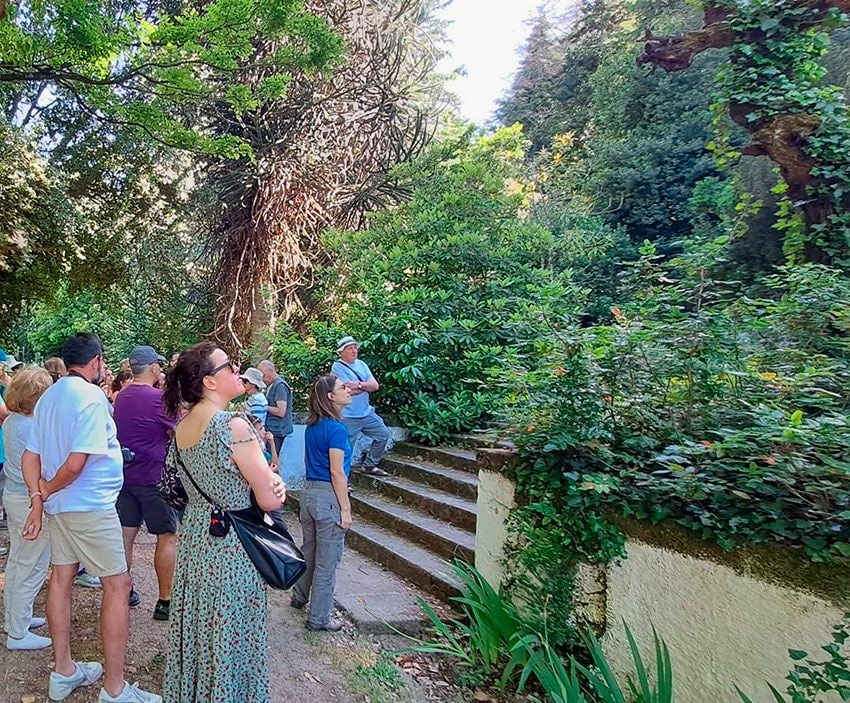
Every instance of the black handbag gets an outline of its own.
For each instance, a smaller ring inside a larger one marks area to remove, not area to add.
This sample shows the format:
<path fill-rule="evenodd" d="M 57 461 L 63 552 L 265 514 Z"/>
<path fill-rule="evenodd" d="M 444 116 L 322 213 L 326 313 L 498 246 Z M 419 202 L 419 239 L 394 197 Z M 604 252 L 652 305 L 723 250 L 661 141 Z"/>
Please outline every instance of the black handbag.
<path fill-rule="evenodd" d="M 293 586 L 307 568 L 302 552 L 295 543 L 283 522 L 270 516 L 258 506 L 253 490 L 250 495 L 251 503 L 250 507 L 239 510 L 226 510 L 214 502 L 202 491 L 186 468 L 175 443 L 177 459 L 182 469 L 200 495 L 212 506 L 210 530 L 211 534 L 221 537 L 227 534 L 228 529 L 232 527 L 249 557 L 263 579 L 272 588 L 285 590 Z"/>

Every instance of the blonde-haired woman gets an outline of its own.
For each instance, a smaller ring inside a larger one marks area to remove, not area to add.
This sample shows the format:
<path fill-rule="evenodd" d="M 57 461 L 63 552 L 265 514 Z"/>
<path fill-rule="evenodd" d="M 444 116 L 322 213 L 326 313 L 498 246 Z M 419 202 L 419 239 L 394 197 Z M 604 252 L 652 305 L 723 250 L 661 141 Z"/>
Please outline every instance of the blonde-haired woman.
<path fill-rule="evenodd" d="M 33 601 L 46 579 L 50 555 L 47 529 L 43 529 L 35 540 L 24 540 L 21 532 L 30 510 L 30 498 L 21 472 L 21 458 L 26 447 L 33 420 L 32 416 L 37 400 L 54 383 L 50 373 L 41 367 L 26 367 L 13 376 L 6 393 L 6 401 L 10 414 L 3 423 L 2 430 L 6 456 L 4 471 L 6 478 L 3 500 L 7 513 L 10 547 L 5 576 L 4 601 L 4 627 L 7 634 L 6 647 L 10 650 L 29 650 L 42 649 L 51 645 L 50 638 L 37 635 L 29 629 L 44 626 L 45 618 L 33 618 Z"/>

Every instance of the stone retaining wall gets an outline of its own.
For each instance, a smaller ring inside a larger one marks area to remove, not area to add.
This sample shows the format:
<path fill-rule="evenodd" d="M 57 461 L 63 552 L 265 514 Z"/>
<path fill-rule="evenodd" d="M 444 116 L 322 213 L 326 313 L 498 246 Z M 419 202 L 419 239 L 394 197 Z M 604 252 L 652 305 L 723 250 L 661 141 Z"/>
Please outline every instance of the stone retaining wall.
<path fill-rule="evenodd" d="M 821 646 L 830 641 L 831 629 L 850 608 L 850 574 L 847 569 L 809 564 L 797 550 L 769 547 L 737 550 L 729 553 L 697 539 L 682 529 L 624 521 L 620 526 L 627 535 L 627 559 L 603 569 L 592 567 L 579 569 L 576 601 L 581 605 L 583 618 L 605 631 L 603 643 L 610 660 L 621 674 L 630 670 L 631 659 L 622 624 L 625 620 L 636 635 L 647 661 L 654 661 L 651 632 L 653 625 L 669 646 L 673 663 L 677 703 L 741 703 L 734 689 L 735 683 L 757 703 L 775 703 L 764 681 L 785 690 L 784 678 L 792 665 L 787 650 L 802 649 L 822 660 Z M 495 585 L 500 584 L 504 567 L 500 561 L 506 534 L 504 524 L 515 497 L 511 480 L 488 470 L 479 472 L 478 531 L 476 538 L 476 567 Z"/>

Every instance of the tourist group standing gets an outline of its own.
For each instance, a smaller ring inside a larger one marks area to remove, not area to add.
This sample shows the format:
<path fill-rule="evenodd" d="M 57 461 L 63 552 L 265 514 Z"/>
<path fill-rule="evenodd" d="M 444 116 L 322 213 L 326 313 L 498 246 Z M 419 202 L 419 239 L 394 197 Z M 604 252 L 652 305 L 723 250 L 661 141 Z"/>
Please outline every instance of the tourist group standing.
<path fill-rule="evenodd" d="M 108 374 L 102 343 L 95 334 L 79 333 L 66 340 L 59 357 L 47 360 L 43 367 L 26 367 L 0 350 L 0 458 L 5 484 L 2 495 L 11 535 L 4 596 L 6 645 L 11 651 L 54 647 L 54 667 L 48 680 L 50 700 L 63 701 L 77 688 L 102 680 L 100 702 L 235 703 L 268 702 L 266 584 L 234 531 L 215 524 L 221 515 L 253 505 L 276 517 L 286 495 L 277 462 L 293 429 L 292 391 L 270 359 L 244 370 L 213 342 L 202 342 L 167 360 L 150 346 L 135 347 L 116 375 Z M 390 434 L 368 399 L 380 387 L 367 364 L 358 358 L 359 344 L 351 337 L 342 338 L 331 373 L 316 380 L 309 394 L 305 436 L 306 484 L 299 497 L 305 570 L 292 589 L 291 606 L 308 609 L 307 629 L 338 631 L 344 624 L 332 616 L 336 573 L 352 518 L 349 485 L 355 438 L 361 433 L 373 440 L 360 469 L 368 475 L 386 475 L 378 466 Z M 134 544 L 142 523 L 156 539 L 154 562 L 159 596 L 151 612 L 156 620 L 169 620 L 169 641 L 162 697 L 125 681 L 125 654 L 129 633 L 129 608 L 141 602 L 131 577 Z M 72 660 L 71 590 L 75 582 L 100 587 L 103 593 L 100 617 L 105 664 Z M 33 601 L 49 574 L 47 621 L 50 637 L 38 634 L 46 619 L 33 616 Z M 187 498 L 178 511 L 163 488 L 164 477 L 178 477 Z M 234 409 L 233 402 L 244 395 L 244 402 Z"/>

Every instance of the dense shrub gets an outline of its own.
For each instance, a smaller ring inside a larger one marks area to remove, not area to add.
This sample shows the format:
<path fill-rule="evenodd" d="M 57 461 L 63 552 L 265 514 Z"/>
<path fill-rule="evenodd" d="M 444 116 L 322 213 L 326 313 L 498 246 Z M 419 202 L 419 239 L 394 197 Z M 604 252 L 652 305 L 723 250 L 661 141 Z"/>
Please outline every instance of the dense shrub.
<path fill-rule="evenodd" d="M 384 386 L 374 400 L 383 407 L 395 409 L 416 438 L 434 442 L 454 432 L 475 426 L 491 416 L 498 394 L 498 380 L 506 374 L 508 358 L 534 358 L 536 341 L 586 308 L 589 290 L 582 273 L 615 242 L 612 232 L 591 216 L 577 216 L 554 233 L 528 214 L 536 195 L 523 163 L 526 143 L 518 126 L 481 138 L 465 133 L 432 150 L 424 159 L 396 170 L 396 179 L 411 186 L 412 198 L 400 207 L 374 215 L 367 231 L 332 233 L 326 241 L 343 269 L 341 279 L 328 281 L 340 301 L 334 321 L 365 342 L 364 354 Z M 594 247 L 577 246 L 582 239 L 595 239 Z M 578 250 L 585 252 L 584 260 L 574 254 Z"/>
<path fill-rule="evenodd" d="M 596 536 L 592 508 L 580 519 L 574 513 L 579 495 L 598 508 L 607 505 L 640 518 L 671 519 L 728 548 L 741 543 L 777 542 L 802 545 L 815 560 L 850 556 L 850 306 L 850 280 L 842 272 L 816 265 L 784 268 L 763 282 L 774 296 L 753 300 L 728 296 L 725 284 L 712 280 L 708 261 L 719 257 L 723 242 L 688 246 L 684 255 L 666 264 L 648 246 L 629 277 L 633 301 L 614 311 L 614 323 L 576 332 L 571 345 L 551 344 L 535 368 L 514 367 L 514 406 L 526 467 L 520 479 L 532 500 L 526 511 L 550 512 L 573 543 Z M 571 550 L 591 554 L 595 544 L 604 559 L 612 551 L 597 540 L 586 549 Z"/>
<path fill-rule="evenodd" d="M 329 373 L 332 364 L 337 358 L 335 351 L 338 340 L 349 332 L 326 322 L 315 321 L 307 324 L 306 334 L 299 334 L 289 324 L 279 323 L 270 341 L 270 357 L 276 361 L 278 373 L 290 383 L 293 392 L 294 406 L 296 410 L 305 410 L 311 384 L 320 376 Z"/>

